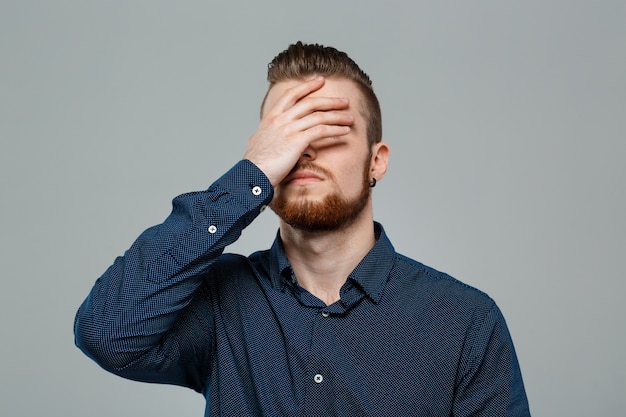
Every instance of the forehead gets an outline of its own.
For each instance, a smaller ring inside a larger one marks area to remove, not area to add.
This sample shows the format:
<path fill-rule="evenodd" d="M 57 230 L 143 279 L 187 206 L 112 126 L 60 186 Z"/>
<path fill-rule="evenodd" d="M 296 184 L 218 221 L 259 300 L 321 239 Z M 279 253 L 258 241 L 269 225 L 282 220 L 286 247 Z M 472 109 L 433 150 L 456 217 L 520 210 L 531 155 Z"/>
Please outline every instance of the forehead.
<path fill-rule="evenodd" d="M 350 101 L 349 109 L 360 109 L 363 100 L 362 95 L 357 85 L 354 81 L 343 78 L 326 78 L 323 87 L 311 93 L 309 96 L 314 97 L 347 97 Z M 303 83 L 308 80 L 288 79 L 277 83 L 271 87 L 267 94 L 264 104 L 263 112 L 273 107 L 283 94 L 289 89 Z"/>

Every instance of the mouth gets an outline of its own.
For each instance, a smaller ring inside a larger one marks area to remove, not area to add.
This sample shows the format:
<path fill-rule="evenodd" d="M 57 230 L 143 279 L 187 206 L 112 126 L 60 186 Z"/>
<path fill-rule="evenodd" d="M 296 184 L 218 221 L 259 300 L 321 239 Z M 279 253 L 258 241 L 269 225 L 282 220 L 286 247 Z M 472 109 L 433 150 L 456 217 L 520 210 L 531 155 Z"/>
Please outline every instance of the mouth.
<path fill-rule="evenodd" d="M 317 182 L 323 181 L 322 177 L 314 172 L 309 170 L 298 170 L 287 176 L 284 181 L 284 184 L 289 184 L 302 185 Z"/>

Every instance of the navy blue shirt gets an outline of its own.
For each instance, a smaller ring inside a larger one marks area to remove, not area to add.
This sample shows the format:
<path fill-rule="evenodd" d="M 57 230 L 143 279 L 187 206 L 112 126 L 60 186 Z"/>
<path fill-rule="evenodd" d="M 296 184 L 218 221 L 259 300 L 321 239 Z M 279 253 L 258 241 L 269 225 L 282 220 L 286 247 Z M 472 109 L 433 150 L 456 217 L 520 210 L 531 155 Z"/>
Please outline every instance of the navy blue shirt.
<path fill-rule="evenodd" d="M 271 200 L 273 189 L 265 175 L 249 161 L 241 161 L 206 191 L 181 195 L 174 200 L 172 213 L 162 224 L 146 230 L 123 256 L 118 258 L 97 282 L 79 310 L 75 322 L 76 344 L 88 355 L 110 372 L 135 380 L 182 385 L 203 393 L 207 400 L 206 416 L 529 416 L 528 405 L 514 348 L 504 318 L 495 303 L 485 294 L 445 274 L 396 253 L 381 225 L 374 223 L 376 244 L 348 277 L 340 292 L 340 300 L 329 306 L 299 286 L 278 237 L 271 249 L 247 257 L 222 253 Z"/>

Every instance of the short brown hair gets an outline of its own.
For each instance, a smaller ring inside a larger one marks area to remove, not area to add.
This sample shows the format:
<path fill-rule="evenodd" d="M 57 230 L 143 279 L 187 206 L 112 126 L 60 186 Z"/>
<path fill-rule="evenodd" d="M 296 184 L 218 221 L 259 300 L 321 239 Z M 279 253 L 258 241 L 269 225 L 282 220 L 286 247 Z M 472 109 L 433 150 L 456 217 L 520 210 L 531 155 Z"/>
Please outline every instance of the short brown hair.
<path fill-rule="evenodd" d="M 277 82 L 294 79 L 303 79 L 309 76 L 316 75 L 345 78 L 356 83 L 364 98 L 365 108 L 361 110 L 367 122 L 366 133 L 370 146 L 382 140 L 382 121 L 380 105 L 372 87 L 371 79 L 347 54 L 334 48 L 317 44 L 305 44 L 298 41 L 276 56 L 268 65 L 267 79 L 270 83 L 268 92 Z M 267 97 L 267 92 L 263 101 L 262 108 Z"/>

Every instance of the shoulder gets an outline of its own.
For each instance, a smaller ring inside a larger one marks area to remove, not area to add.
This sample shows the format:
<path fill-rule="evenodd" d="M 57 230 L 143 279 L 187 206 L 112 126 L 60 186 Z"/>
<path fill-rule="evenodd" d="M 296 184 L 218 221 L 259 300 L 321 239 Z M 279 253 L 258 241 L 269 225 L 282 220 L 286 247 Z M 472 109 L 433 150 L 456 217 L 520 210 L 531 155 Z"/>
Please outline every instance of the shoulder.
<path fill-rule="evenodd" d="M 394 265 L 390 273 L 389 282 L 392 286 L 406 293 L 414 299 L 435 307 L 446 307 L 467 312 L 481 310 L 484 314 L 497 307 L 493 299 L 486 293 L 448 274 L 401 254 L 396 254 Z"/>
<path fill-rule="evenodd" d="M 211 266 L 205 273 L 205 282 L 211 287 L 216 288 L 241 288 L 242 286 L 257 285 L 260 278 L 267 276 L 268 264 L 269 262 L 266 250 L 262 252 L 257 252 L 249 256 L 245 256 L 240 254 L 229 253 L 221 254 Z"/>
<path fill-rule="evenodd" d="M 229 281 L 236 280 L 240 278 L 247 278 L 254 275 L 254 255 L 249 257 L 240 254 L 230 253 L 224 253 L 218 257 L 207 272 L 207 273 L 211 280 L 224 281 Z M 259 262 L 258 258 L 256 262 Z"/>

